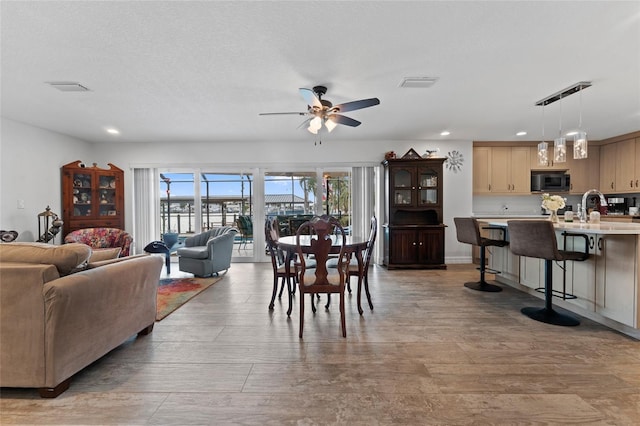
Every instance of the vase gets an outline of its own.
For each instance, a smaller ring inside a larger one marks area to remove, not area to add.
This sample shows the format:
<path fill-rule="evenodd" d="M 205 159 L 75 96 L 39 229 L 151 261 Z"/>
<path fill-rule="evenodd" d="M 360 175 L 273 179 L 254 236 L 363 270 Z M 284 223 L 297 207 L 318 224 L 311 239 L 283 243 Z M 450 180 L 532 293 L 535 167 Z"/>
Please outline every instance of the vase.
<path fill-rule="evenodd" d="M 551 213 L 550 214 L 549 220 L 554 223 L 558 223 L 559 221 L 559 219 L 557 214 L 557 210 L 550 210 Z"/>

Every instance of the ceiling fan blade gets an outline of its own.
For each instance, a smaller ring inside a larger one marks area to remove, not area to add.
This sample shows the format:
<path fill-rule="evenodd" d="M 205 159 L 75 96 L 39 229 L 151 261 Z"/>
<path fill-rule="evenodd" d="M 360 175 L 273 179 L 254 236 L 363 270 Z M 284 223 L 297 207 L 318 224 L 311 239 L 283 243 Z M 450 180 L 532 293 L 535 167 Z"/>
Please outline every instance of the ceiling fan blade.
<path fill-rule="evenodd" d="M 337 112 L 347 112 L 373 106 L 380 104 L 379 98 L 370 98 L 368 99 L 364 99 L 356 101 L 348 102 L 341 104 L 333 106 L 332 110 L 334 110 Z"/>
<path fill-rule="evenodd" d="M 337 123 L 340 124 L 346 125 L 351 127 L 355 127 L 360 126 L 361 122 L 346 116 L 336 114 L 332 114 L 327 117 L 327 119 Z"/>
<path fill-rule="evenodd" d="M 309 114 L 306 112 L 273 112 L 271 113 L 259 113 L 259 115 L 298 115 L 303 116 Z"/>
<path fill-rule="evenodd" d="M 314 106 L 319 108 L 322 109 L 323 107 L 322 103 L 320 101 L 316 95 L 312 90 L 304 88 L 300 88 L 299 91 L 304 100 L 306 101 L 308 106 L 314 107 Z"/>

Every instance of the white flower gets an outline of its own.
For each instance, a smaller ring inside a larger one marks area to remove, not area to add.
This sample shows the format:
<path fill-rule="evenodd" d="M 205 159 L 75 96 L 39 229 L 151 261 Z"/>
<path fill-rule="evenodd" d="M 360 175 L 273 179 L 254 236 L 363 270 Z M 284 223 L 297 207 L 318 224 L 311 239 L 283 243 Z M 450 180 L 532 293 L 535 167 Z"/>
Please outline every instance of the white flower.
<path fill-rule="evenodd" d="M 565 203 L 566 199 L 558 195 L 549 195 L 547 192 L 542 195 L 542 207 L 548 210 L 557 211 L 557 210 L 565 207 Z"/>

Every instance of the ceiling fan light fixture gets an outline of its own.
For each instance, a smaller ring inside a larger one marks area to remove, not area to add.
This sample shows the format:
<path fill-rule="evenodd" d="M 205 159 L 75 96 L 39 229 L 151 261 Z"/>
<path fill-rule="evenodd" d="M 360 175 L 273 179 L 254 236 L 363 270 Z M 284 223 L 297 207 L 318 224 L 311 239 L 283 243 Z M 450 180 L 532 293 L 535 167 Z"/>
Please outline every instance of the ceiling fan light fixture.
<path fill-rule="evenodd" d="M 327 118 L 325 121 L 325 125 L 328 131 L 328 132 L 332 132 L 335 128 L 337 125 L 337 123 L 330 118 Z"/>
<path fill-rule="evenodd" d="M 322 125 L 322 120 L 319 116 L 315 116 L 309 123 L 308 131 L 314 134 L 317 134 L 320 129 Z"/>

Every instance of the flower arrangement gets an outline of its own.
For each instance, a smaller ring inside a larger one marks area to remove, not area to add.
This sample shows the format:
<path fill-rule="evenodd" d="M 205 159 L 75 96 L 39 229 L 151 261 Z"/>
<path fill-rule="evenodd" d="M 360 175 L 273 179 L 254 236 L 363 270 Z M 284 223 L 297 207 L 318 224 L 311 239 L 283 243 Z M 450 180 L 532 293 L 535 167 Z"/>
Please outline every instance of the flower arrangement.
<path fill-rule="evenodd" d="M 542 195 L 542 202 L 541 206 L 547 210 L 552 211 L 557 211 L 557 210 L 565 207 L 565 198 L 558 195 L 549 195 L 547 192 Z"/>

